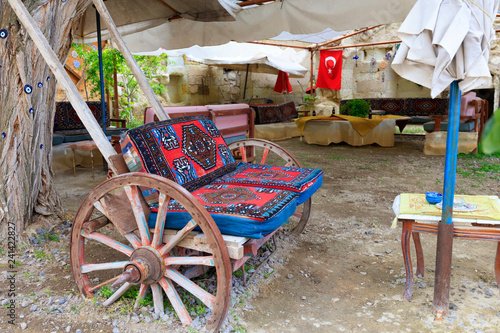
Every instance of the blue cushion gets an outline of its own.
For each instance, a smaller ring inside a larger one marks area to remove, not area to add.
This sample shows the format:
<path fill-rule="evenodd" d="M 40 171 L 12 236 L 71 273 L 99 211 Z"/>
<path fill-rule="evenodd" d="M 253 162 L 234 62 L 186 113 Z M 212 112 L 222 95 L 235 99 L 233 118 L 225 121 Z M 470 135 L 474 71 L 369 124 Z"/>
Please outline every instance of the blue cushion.
<path fill-rule="evenodd" d="M 468 121 L 464 123 L 460 122 L 459 125 L 459 132 L 470 132 L 474 130 L 474 122 L 472 121 Z M 426 123 L 422 126 L 426 132 L 433 132 L 435 127 L 435 123 L 436 122 L 433 121 Z M 440 131 L 447 131 L 448 123 L 445 121 L 440 123 Z"/>

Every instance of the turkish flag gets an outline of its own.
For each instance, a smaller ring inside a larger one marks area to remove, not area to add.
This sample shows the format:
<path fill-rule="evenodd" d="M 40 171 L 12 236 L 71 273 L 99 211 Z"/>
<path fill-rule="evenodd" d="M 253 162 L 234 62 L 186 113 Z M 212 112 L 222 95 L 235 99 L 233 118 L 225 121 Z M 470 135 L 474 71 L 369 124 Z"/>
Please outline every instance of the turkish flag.
<path fill-rule="evenodd" d="M 320 51 L 320 61 L 318 73 L 318 77 L 316 87 L 321 88 L 340 90 L 341 88 L 341 83 L 342 61 L 342 51 Z"/>
<path fill-rule="evenodd" d="M 280 70 L 278 74 L 277 80 L 274 89 L 275 92 L 280 93 L 288 93 L 292 92 L 292 87 L 289 81 L 289 74 Z"/>

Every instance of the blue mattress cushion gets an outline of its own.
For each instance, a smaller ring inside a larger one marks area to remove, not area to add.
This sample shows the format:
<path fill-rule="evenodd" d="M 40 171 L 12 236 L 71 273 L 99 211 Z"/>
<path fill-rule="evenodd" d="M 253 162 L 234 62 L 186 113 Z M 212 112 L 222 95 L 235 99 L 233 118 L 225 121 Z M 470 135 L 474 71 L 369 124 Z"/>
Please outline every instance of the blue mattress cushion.
<path fill-rule="evenodd" d="M 297 193 L 279 189 L 256 187 L 248 187 L 220 184 L 218 185 L 207 185 L 197 190 L 192 193 L 204 206 L 211 215 L 222 234 L 255 238 L 261 238 L 280 227 L 292 216 L 296 209 Z M 173 200 L 169 203 L 165 228 L 170 229 L 181 229 L 191 220 L 191 216 L 177 200 Z M 149 227 L 153 228 L 156 224 L 157 208 L 152 207 L 148 220 Z"/>
<path fill-rule="evenodd" d="M 211 184 L 233 184 L 243 186 L 254 186 L 286 190 L 298 193 L 297 205 L 301 204 L 311 197 L 321 186 L 323 181 L 323 171 L 318 169 L 274 166 L 253 164 L 249 163 L 239 163 L 236 169 L 214 180 Z"/>

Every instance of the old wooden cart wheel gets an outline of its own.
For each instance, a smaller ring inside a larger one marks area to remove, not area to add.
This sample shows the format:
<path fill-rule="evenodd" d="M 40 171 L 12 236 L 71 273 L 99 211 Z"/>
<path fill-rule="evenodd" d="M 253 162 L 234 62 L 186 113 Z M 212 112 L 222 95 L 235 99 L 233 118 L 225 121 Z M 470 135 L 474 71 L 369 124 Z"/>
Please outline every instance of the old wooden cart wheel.
<path fill-rule="evenodd" d="M 134 307 L 141 306 L 148 288 L 151 289 L 156 314 L 164 312 L 163 289 L 184 327 L 193 321 L 179 294 L 194 296 L 193 302 L 202 303 L 213 312 L 207 323 L 207 329 L 215 331 L 219 329 L 226 315 L 231 296 L 231 267 L 227 249 L 218 228 L 212 218 L 204 208 L 189 192 L 179 185 L 163 177 L 144 173 L 129 173 L 115 177 L 100 184 L 85 198 L 76 215 L 72 230 L 70 243 L 72 271 L 80 291 L 84 296 L 92 296 L 95 291 L 113 283 L 122 285 L 104 302 L 104 306 L 109 306 L 126 293 L 128 289 L 135 285 L 139 288 Z M 165 243 L 163 232 L 168 203 L 172 200 L 176 200 L 190 213 L 191 219 L 187 224 Z M 148 210 L 138 186 L 145 188 L 156 189 L 159 194 L 158 216 L 153 235 L 146 224 Z M 200 228 L 207 240 L 210 250 L 196 251 L 176 247 L 196 226 Z M 197 281 L 188 277 L 187 268 L 202 267 L 202 272 L 213 267 L 216 271 L 216 287 L 202 285 L 208 279 Z M 105 225 L 110 221 L 115 228 L 109 228 Z"/>
<path fill-rule="evenodd" d="M 231 150 L 239 149 L 243 162 L 251 162 L 263 165 L 271 165 L 291 167 L 301 167 L 300 163 L 287 151 L 285 149 L 274 143 L 266 140 L 252 138 L 236 141 L 228 145 Z M 309 199 L 299 206 L 287 225 L 290 230 L 298 234 L 303 232 L 310 216 L 312 201 L 310 197 Z M 246 157 L 250 155 L 252 156 L 251 160 Z M 250 150 L 254 150 L 252 154 L 250 154 Z M 273 154 L 269 156 L 269 152 L 273 152 Z"/>

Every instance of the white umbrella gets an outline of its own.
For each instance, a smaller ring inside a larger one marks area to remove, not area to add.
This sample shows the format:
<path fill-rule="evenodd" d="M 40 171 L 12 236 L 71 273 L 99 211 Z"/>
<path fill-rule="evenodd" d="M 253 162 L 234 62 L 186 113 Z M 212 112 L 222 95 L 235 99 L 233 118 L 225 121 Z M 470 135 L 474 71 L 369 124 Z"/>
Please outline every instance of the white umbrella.
<path fill-rule="evenodd" d="M 458 127 L 460 108 L 460 89 L 467 91 L 492 82 L 488 66 L 490 42 L 494 37 L 493 24 L 499 5 L 499 0 L 419 0 L 406 18 L 399 31 L 402 43 L 391 66 L 401 76 L 431 89 L 431 97 L 436 97 L 451 83 L 450 104 L 447 135 L 447 144 L 445 160 L 444 195 L 441 222 L 438 226 L 434 298 L 434 306 L 437 320 L 442 319 L 443 314 L 448 310 L 453 236 L 453 221 L 452 223 L 458 137 Z"/>
<path fill-rule="evenodd" d="M 402 42 L 391 66 L 400 76 L 431 89 L 431 96 L 434 98 L 447 88 L 453 81 L 460 80 L 459 88 L 465 92 L 483 85 L 491 85 L 491 77 L 488 65 L 490 41 L 496 36 L 492 26 L 498 7 L 498 0 L 461 1 L 457 0 L 420 0 L 415 5 L 400 28 L 399 33 Z"/>

